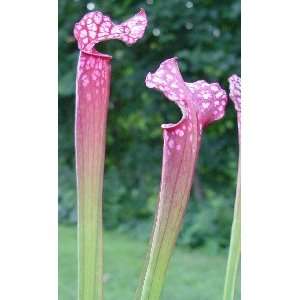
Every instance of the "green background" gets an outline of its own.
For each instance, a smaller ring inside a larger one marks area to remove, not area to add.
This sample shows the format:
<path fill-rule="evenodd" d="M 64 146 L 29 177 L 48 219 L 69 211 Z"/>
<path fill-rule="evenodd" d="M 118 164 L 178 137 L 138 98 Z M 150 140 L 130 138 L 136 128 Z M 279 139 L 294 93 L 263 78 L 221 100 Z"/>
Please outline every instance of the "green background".
<path fill-rule="evenodd" d="M 209 249 L 202 249 L 193 250 L 180 246 L 174 251 L 168 272 L 162 295 L 161 300 L 222 300 L 226 260 L 224 253 L 212 254 Z M 110 231 L 104 233 L 104 254 L 105 258 L 104 265 L 104 299 L 109 300 L 133 300 L 135 292 L 143 265 L 143 261 L 147 245 L 146 243 L 115 231 Z M 76 272 L 77 268 L 76 259 L 76 229 L 72 226 L 60 226 L 59 233 L 59 260 L 60 264 L 59 273 L 59 300 L 75 300 L 77 296 L 77 283 Z M 240 287 L 238 284 L 235 300 L 240 300 Z"/>

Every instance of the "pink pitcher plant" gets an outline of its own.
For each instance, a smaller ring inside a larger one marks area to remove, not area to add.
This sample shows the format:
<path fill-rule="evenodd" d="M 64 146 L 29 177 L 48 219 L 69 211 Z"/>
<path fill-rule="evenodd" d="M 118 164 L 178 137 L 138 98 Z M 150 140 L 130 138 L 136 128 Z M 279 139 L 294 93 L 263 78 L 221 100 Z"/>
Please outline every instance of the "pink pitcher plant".
<path fill-rule="evenodd" d="M 146 13 L 142 10 L 134 16 L 121 24 L 114 24 L 109 17 L 97 11 L 86 14 L 74 27 L 74 35 L 77 41 L 80 52 L 77 70 L 76 87 L 76 111 L 75 130 L 76 164 L 78 199 L 78 286 L 79 300 L 96 300 L 103 299 L 102 277 L 103 273 L 102 211 L 102 200 L 103 176 L 105 153 L 106 125 L 109 100 L 111 75 L 111 56 L 99 52 L 95 49 L 95 45 L 100 42 L 113 39 L 121 40 L 129 45 L 134 43 L 143 36 L 147 23 Z"/>
<path fill-rule="evenodd" d="M 146 268 L 138 289 L 136 299 L 146 300 L 158 300 L 160 296 L 169 261 L 178 235 L 189 197 L 201 140 L 203 129 L 211 123 L 223 117 L 228 96 L 218 83 L 208 83 L 202 80 L 191 83 L 184 82 L 175 57 L 164 61 L 154 73 L 149 73 L 146 78 L 146 86 L 160 91 L 171 101 L 178 105 L 182 113 L 182 118 L 177 124 L 162 124 L 164 140 L 161 181 L 159 197 L 152 237 L 146 263 Z"/>
<path fill-rule="evenodd" d="M 233 221 L 232 225 L 230 245 L 226 273 L 223 300 L 232 300 L 234 299 L 237 276 L 240 259 L 241 249 L 241 197 L 240 158 L 240 154 L 239 156 L 237 183 L 235 204 Z M 237 118 L 239 141 L 239 146 L 241 142 L 241 79 L 237 75 L 233 75 L 229 78 L 230 90 L 230 97 L 234 104 L 237 114 Z"/>

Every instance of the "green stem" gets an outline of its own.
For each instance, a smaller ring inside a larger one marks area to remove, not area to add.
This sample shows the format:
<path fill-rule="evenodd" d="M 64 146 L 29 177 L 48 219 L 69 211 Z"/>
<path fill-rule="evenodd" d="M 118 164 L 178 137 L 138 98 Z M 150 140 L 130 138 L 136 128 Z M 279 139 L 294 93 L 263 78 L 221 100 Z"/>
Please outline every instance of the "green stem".
<path fill-rule="evenodd" d="M 241 249 L 241 192 L 240 169 L 240 159 L 239 162 L 239 166 L 237 184 L 236 196 L 235 203 L 234 214 L 231 232 L 231 236 L 229 252 L 226 273 L 223 300 L 232 300 L 234 299 L 237 276 L 240 259 Z"/>

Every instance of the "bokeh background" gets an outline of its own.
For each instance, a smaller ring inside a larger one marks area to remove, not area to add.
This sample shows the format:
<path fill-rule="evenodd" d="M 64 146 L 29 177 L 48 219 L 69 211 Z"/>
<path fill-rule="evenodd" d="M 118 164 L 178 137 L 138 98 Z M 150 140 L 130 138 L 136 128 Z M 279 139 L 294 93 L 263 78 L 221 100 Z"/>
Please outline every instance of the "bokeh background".
<path fill-rule="evenodd" d="M 146 10 L 149 22 L 144 38 L 130 48 L 118 41 L 110 41 L 101 44 L 97 49 L 113 56 L 111 92 L 107 137 L 107 152 L 105 166 L 104 205 L 104 223 L 106 231 L 106 255 L 107 267 L 104 280 L 107 284 L 106 299 L 132 299 L 139 275 L 146 246 L 151 230 L 159 188 L 162 153 L 162 132 L 160 125 L 166 122 L 176 122 L 181 118 L 179 109 L 157 92 L 146 88 L 144 81 L 147 72 L 155 70 L 163 59 L 178 56 L 181 70 L 186 81 L 206 80 L 210 82 L 218 81 L 228 91 L 227 78 L 234 73 L 240 74 L 240 0 L 234 0 L 154 0 L 138 1 L 134 0 L 114 1 L 59 0 L 59 179 L 59 214 L 60 230 L 59 234 L 60 300 L 76 299 L 76 200 L 73 132 L 74 128 L 75 76 L 78 52 L 72 33 L 74 23 L 90 10 L 99 10 L 111 16 L 114 21 L 121 22 L 138 11 L 142 7 Z M 237 163 L 237 129 L 233 106 L 229 102 L 225 118 L 205 130 L 189 203 L 178 242 L 177 252 L 172 260 L 163 299 L 214 300 L 221 297 L 233 209 Z"/>

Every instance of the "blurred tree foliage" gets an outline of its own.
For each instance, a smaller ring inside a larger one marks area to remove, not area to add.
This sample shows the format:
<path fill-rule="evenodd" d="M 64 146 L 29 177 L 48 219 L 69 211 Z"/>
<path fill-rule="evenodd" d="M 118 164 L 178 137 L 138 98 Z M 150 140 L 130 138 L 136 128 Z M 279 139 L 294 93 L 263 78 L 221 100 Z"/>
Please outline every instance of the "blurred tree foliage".
<path fill-rule="evenodd" d="M 186 81 L 204 79 L 211 82 L 219 81 L 224 88 L 228 90 L 227 78 L 233 73 L 240 74 L 240 0 L 198 0 L 188 1 L 182 0 L 106 1 L 59 0 L 59 218 L 60 222 L 76 222 L 76 201 L 73 140 L 75 75 L 78 52 L 72 33 L 74 23 L 89 9 L 99 10 L 111 16 L 116 22 L 120 22 L 133 14 L 142 6 L 149 16 L 149 24 L 143 39 L 130 48 L 118 41 L 103 42 L 98 49 L 113 56 L 111 94 L 107 138 L 107 152 L 105 169 L 104 220 L 106 228 L 119 228 L 133 232 L 147 238 L 152 224 L 159 188 L 162 151 L 162 132 L 160 126 L 163 122 L 176 122 L 180 117 L 179 109 L 157 92 L 146 88 L 144 82 L 147 72 L 154 71 L 164 59 L 175 56 L 179 58 L 180 67 Z M 230 231 L 235 185 L 237 161 L 237 131 L 234 111 L 230 102 L 225 118 L 209 127 L 205 132 L 190 201 L 179 242 L 194 247 L 207 244 L 217 247 L 227 247 Z"/>

